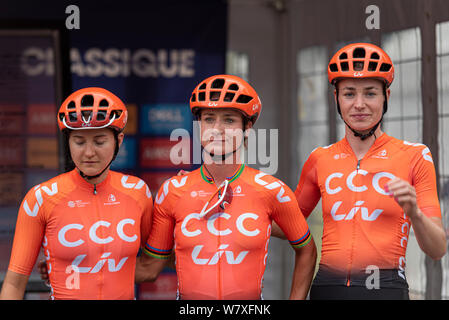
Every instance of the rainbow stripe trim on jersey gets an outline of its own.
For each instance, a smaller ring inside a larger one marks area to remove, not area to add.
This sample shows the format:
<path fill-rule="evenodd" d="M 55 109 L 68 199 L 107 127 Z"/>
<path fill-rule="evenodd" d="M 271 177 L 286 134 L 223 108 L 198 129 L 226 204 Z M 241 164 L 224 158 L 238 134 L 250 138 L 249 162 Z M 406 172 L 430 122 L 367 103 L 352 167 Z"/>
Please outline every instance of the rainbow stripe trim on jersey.
<path fill-rule="evenodd" d="M 291 245 L 295 248 L 300 248 L 304 246 L 309 243 L 312 237 L 311 236 L 310 230 L 308 229 L 306 234 L 302 237 L 294 241 L 289 241 Z"/>
<path fill-rule="evenodd" d="M 235 180 L 240 176 L 243 171 L 245 167 L 245 164 L 242 164 L 236 171 L 232 176 L 226 178 L 229 182 L 230 183 Z M 200 169 L 200 172 L 203 179 L 207 182 L 211 184 L 215 183 L 213 178 L 208 176 L 204 171 L 204 165 L 202 165 Z"/>
<path fill-rule="evenodd" d="M 166 250 L 158 249 L 151 246 L 147 243 L 146 243 L 144 249 L 143 247 L 143 251 L 148 255 L 159 259 L 168 259 L 172 251 L 172 249 Z"/>

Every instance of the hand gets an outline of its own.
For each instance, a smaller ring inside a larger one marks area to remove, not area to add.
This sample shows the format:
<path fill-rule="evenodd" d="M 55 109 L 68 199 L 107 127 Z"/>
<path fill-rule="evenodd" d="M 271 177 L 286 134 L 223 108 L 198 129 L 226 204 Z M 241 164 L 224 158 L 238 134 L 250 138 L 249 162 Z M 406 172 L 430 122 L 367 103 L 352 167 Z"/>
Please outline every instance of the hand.
<path fill-rule="evenodd" d="M 384 188 L 386 192 L 391 196 L 389 197 L 394 197 L 395 201 L 401 206 L 407 216 L 412 219 L 419 215 L 419 210 L 417 206 L 416 193 L 415 188 L 406 181 L 398 178 L 395 178 L 386 184 Z"/>
<path fill-rule="evenodd" d="M 48 283 L 49 280 L 48 273 L 47 265 L 45 260 L 40 260 L 42 261 L 38 262 L 38 266 L 37 267 L 41 277 L 41 279 L 47 283 Z"/>

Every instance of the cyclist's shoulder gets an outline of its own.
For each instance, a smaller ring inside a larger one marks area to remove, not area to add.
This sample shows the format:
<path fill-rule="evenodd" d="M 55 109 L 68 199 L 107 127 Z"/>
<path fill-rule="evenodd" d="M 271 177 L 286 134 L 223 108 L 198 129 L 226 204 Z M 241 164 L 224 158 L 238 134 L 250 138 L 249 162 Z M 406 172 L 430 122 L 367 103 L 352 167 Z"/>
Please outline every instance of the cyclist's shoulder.
<path fill-rule="evenodd" d="M 183 194 L 186 192 L 190 192 L 202 179 L 200 169 L 195 169 L 195 170 L 188 172 L 183 175 L 176 175 L 172 176 L 164 181 L 161 185 L 155 197 L 156 204 L 161 204 L 165 199 L 172 198 L 178 199 Z"/>
<path fill-rule="evenodd" d="M 317 161 L 321 159 L 327 159 L 327 157 L 334 157 L 335 154 L 339 154 L 343 152 L 342 141 L 338 141 L 338 142 L 328 145 L 324 146 L 319 146 L 313 149 L 309 155 L 308 161 Z"/>
<path fill-rule="evenodd" d="M 433 162 L 430 150 L 428 146 L 420 142 L 414 142 L 406 140 L 402 140 L 392 137 L 389 144 L 390 148 L 394 147 L 410 157 L 410 158 L 428 160 L 426 161 Z"/>
<path fill-rule="evenodd" d="M 53 208 L 75 190 L 75 185 L 70 176 L 70 171 L 56 176 L 31 187 L 26 194 L 22 202 L 22 207 L 28 215 L 33 217 L 36 216 L 38 212 L 47 211 L 52 208 Z"/>
<path fill-rule="evenodd" d="M 149 188 L 146 182 L 142 179 L 136 176 L 111 170 L 109 172 L 110 176 L 110 187 L 112 187 L 130 195 L 133 197 L 138 197 L 151 198 L 151 193 Z"/>
<path fill-rule="evenodd" d="M 190 188 L 194 185 L 199 181 L 201 181 L 201 172 L 200 168 L 194 170 L 184 173 L 186 174 L 180 175 L 175 175 L 165 180 L 162 186 L 170 184 L 174 187 L 179 190 L 185 190 Z"/>
<path fill-rule="evenodd" d="M 243 181 L 252 186 L 257 192 L 261 192 L 261 195 L 266 194 L 273 195 L 277 195 L 280 190 L 283 192 L 291 192 L 290 187 L 280 179 L 275 176 L 254 168 L 247 166 L 245 168 L 244 175 L 242 175 Z"/>

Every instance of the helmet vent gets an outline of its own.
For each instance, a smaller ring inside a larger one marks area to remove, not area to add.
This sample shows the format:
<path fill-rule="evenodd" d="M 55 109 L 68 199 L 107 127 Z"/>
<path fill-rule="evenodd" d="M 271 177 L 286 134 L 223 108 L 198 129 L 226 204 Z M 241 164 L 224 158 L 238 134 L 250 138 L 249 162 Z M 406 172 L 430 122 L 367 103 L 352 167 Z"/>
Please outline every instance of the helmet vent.
<path fill-rule="evenodd" d="M 120 110 L 114 110 L 110 113 L 110 117 L 108 118 L 112 119 L 113 115 L 115 115 L 115 119 L 118 119 L 122 113 L 122 111 Z"/>
<path fill-rule="evenodd" d="M 231 102 L 233 99 L 235 95 L 235 93 L 229 92 L 227 92 L 223 100 L 225 101 L 223 102 Z"/>
<path fill-rule="evenodd" d="M 105 110 L 101 110 L 97 112 L 97 121 L 102 121 L 106 120 L 106 114 L 107 114 Z"/>
<path fill-rule="evenodd" d="M 225 83 L 225 80 L 221 78 L 214 80 L 211 85 L 211 88 L 218 89 L 224 88 L 223 87 Z"/>
<path fill-rule="evenodd" d="M 105 99 L 102 99 L 99 104 L 100 107 L 107 107 L 109 106 L 109 102 Z"/>
<path fill-rule="evenodd" d="M 371 59 L 374 59 L 379 60 L 380 58 L 381 57 L 377 54 L 379 53 L 373 52 L 371 55 Z"/>
<path fill-rule="evenodd" d="M 236 102 L 239 103 L 245 104 L 249 102 L 253 99 L 251 96 L 245 95 L 241 94 L 243 95 L 241 95 L 237 98 Z"/>
<path fill-rule="evenodd" d="M 235 91 L 239 90 L 239 88 L 237 84 L 233 83 L 229 86 L 228 90 L 235 90 Z"/>
<path fill-rule="evenodd" d="M 196 97 L 195 93 L 193 93 L 191 98 L 191 102 L 196 102 Z"/>
<path fill-rule="evenodd" d="M 347 53 L 346 52 L 342 52 L 344 53 L 340 54 L 339 58 L 342 59 L 348 59 Z"/>
<path fill-rule="evenodd" d="M 338 72 L 338 67 L 336 63 L 332 63 L 332 65 L 331 63 L 329 67 L 331 71 L 332 72 Z"/>
<path fill-rule="evenodd" d="M 353 52 L 353 58 L 365 58 L 365 49 L 363 48 L 355 48 Z"/>
<path fill-rule="evenodd" d="M 200 90 L 206 89 L 206 83 L 205 83 L 201 84 L 201 86 L 199 87 L 199 91 Z"/>
<path fill-rule="evenodd" d="M 369 62 L 368 69 L 368 71 L 374 72 L 374 70 L 375 72 L 378 64 L 377 62 L 370 61 L 372 62 Z"/>
<path fill-rule="evenodd" d="M 380 66 L 380 71 L 383 72 L 387 72 L 391 69 L 392 65 L 387 63 L 382 63 L 381 68 Z"/>
<path fill-rule="evenodd" d="M 218 101 L 220 98 L 220 93 L 222 92 L 218 91 L 212 91 L 210 92 L 210 96 L 209 100 L 212 101 Z"/>
<path fill-rule="evenodd" d="M 92 95 L 84 95 L 81 100 L 81 107 L 92 107 L 94 103 L 94 99 Z"/>
<path fill-rule="evenodd" d="M 348 62 L 341 62 L 340 67 L 341 65 L 341 70 L 344 71 L 349 71 L 349 66 Z"/>
<path fill-rule="evenodd" d="M 75 112 L 71 112 L 67 115 L 69 116 L 69 121 L 72 122 L 77 122 L 77 113 Z"/>
<path fill-rule="evenodd" d="M 76 109 L 76 106 L 74 101 L 70 101 L 68 104 L 67 109 Z"/>
<path fill-rule="evenodd" d="M 198 101 L 205 101 L 205 92 L 199 92 L 198 97 Z"/>
<path fill-rule="evenodd" d="M 362 71 L 364 67 L 364 62 L 362 61 L 353 61 L 353 70 L 356 71 Z"/>

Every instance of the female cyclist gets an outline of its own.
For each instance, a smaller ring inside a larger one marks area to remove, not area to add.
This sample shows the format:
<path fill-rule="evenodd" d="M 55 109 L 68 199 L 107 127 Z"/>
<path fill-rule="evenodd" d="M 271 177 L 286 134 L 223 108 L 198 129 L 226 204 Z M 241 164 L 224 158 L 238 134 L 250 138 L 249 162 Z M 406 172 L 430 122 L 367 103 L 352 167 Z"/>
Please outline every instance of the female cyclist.
<path fill-rule="evenodd" d="M 137 264 L 136 277 L 137 282 L 155 279 L 164 266 L 166 258 L 175 250 L 179 299 L 261 299 L 262 283 L 267 257 L 268 242 L 271 234 L 271 222 L 276 221 L 286 235 L 295 250 L 295 263 L 290 298 L 303 299 L 307 296 L 314 270 L 316 255 L 316 249 L 305 220 L 301 213 L 292 191 L 280 180 L 247 166 L 240 161 L 246 135 L 257 119 L 261 110 L 261 103 L 255 90 L 244 80 L 230 75 L 216 75 L 204 80 L 194 89 L 190 101 L 190 109 L 200 122 L 201 144 L 204 149 L 202 166 L 195 171 L 168 179 L 161 187 L 155 199 L 152 230 L 144 249 L 147 254 L 142 256 L 142 264 Z"/>
<path fill-rule="evenodd" d="M 46 259 L 52 299 L 134 299 L 134 277 L 137 253 L 141 245 L 145 243 L 151 226 L 152 206 L 151 194 L 148 187 L 141 179 L 109 170 L 110 165 L 115 158 L 124 139 L 123 131 L 127 121 L 127 110 L 122 101 L 112 93 L 102 88 L 84 88 L 73 93 L 64 101 L 59 110 L 57 120 L 67 146 L 67 156 L 75 168 L 48 181 L 33 187 L 24 198 L 19 210 L 10 262 L 1 293 L 1 299 L 19 299 L 23 298 L 27 282 L 42 245 Z"/>
<path fill-rule="evenodd" d="M 302 212 L 307 217 L 322 198 L 323 228 L 321 259 L 318 272 L 311 287 L 311 299 L 408 299 L 408 286 L 405 275 L 405 256 L 410 230 L 412 226 L 420 248 L 433 259 L 439 259 L 446 253 L 446 243 L 436 186 L 436 175 L 430 151 L 425 145 L 399 140 L 383 133 L 380 124 L 387 109 L 394 72 L 392 61 L 380 47 L 366 43 L 354 43 L 344 47 L 333 56 L 328 66 L 328 80 L 335 87 L 334 94 L 338 112 L 345 124 L 345 137 L 337 143 L 313 151 L 304 165 L 295 194 Z"/>

